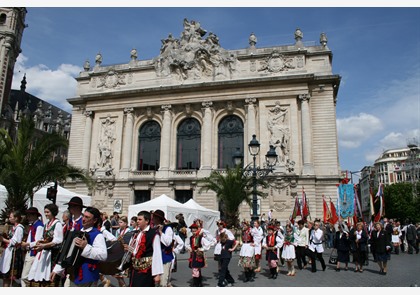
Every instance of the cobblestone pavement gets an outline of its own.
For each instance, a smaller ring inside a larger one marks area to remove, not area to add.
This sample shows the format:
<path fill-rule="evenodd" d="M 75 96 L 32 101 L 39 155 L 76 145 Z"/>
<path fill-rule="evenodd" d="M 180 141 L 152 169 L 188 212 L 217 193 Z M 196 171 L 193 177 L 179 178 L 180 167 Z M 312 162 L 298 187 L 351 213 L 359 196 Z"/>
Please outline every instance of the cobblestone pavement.
<path fill-rule="evenodd" d="M 328 263 L 330 251 L 330 249 L 326 249 L 323 256 L 327 266 L 326 270 L 322 271 L 320 264 L 317 260 L 317 273 L 311 273 L 309 263 L 307 269 L 302 270 L 298 270 L 295 262 L 296 276 L 292 277 L 287 276 L 287 266 L 280 267 L 280 272 L 277 279 L 270 279 L 266 260 L 261 261 L 261 272 L 256 274 L 255 282 L 243 282 L 243 274 L 242 269 L 238 266 L 239 252 L 235 252 L 229 266 L 230 271 L 235 281 L 234 287 L 411 287 L 420 286 L 420 254 L 413 254 L 401 253 L 398 255 L 392 254 L 391 259 L 388 264 L 388 274 L 385 276 L 379 274 L 379 266 L 374 262 L 371 254 L 369 254 L 369 265 L 364 266 L 364 273 L 354 273 L 354 264 L 350 262 L 348 271 L 341 270 L 340 272 L 335 272 L 335 265 Z M 177 271 L 173 273 L 171 282 L 174 287 L 190 287 L 192 283 L 191 270 L 188 266 L 188 253 L 179 255 Z M 207 267 L 202 269 L 204 287 L 217 287 L 217 263 L 212 257 L 213 249 L 207 252 L 208 263 Z M 118 286 L 115 280 L 111 277 L 112 286 Z"/>

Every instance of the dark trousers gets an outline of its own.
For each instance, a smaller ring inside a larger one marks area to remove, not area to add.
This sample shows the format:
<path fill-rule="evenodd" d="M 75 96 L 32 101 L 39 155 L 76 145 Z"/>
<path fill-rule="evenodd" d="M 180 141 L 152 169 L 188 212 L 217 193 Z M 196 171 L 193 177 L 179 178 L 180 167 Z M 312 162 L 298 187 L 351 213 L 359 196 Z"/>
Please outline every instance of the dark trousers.
<path fill-rule="evenodd" d="M 408 246 L 408 252 L 409 254 L 413 254 L 413 248 L 417 251 L 415 252 L 419 252 L 419 249 L 417 245 L 416 244 L 416 240 L 407 240 Z"/>
<path fill-rule="evenodd" d="M 130 272 L 129 282 L 130 282 L 129 286 L 132 287 L 154 287 L 155 285 L 153 277 L 151 272 L 151 268 L 150 267 L 146 273 L 139 272 L 133 269 Z"/>
<path fill-rule="evenodd" d="M 308 247 L 305 252 L 307 256 L 311 259 L 311 268 L 312 272 L 316 272 L 316 260 L 317 258 L 320 262 L 323 270 L 327 269 L 326 268 L 326 265 L 324 260 L 323 257 L 322 253 L 317 253 L 316 251 L 312 252 Z"/>
<path fill-rule="evenodd" d="M 303 246 L 297 246 L 296 249 L 296 257 L 299 270 L 300 269 L 302 269 L 307 263 L 305 256 L 305 252 L 306 248 Z M 303 262 L 303 266 L 302 264 Z"/>
<path fill-rule="evenodd" d="M 225 280 L 229 283 L 233 284 L 235 282 L 233 278 L 230 273 L 229 269 L 228 268 L 231 258 L 221 258 L 219 262 L 220 262 L 221 267 L 219 271 L 218 286 L 223 286 Z"/>

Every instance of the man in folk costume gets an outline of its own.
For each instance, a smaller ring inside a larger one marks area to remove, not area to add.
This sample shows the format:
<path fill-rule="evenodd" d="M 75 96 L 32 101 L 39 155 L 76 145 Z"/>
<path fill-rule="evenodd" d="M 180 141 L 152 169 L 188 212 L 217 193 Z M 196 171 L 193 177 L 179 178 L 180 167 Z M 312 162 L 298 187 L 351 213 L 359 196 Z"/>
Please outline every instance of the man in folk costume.
<path fill-rule="evenodd" d="M 190 238 L 186 240 L 185 249 L 190 253 L 189 262 L 189 266 L 192 270 L 193 283 L 193 287 L 202 287 L 202 276 L 201 269 L 207 265 L 206 258 L 204 252 L 210 249 L 212 243 L 213 238 L 204 231 L 201 227 L 200 222 L 196 222 L 190 225 L 191 234 Z"/>
<path fill-rule="evenodd" d="M 243 282 L 254 281 L 253 277 L 253 273 L 255 266 L 255 250 L 253 237 L 251 233 L 251 228 L 249 222 L 245 221 L 242 223 L 243 227 L 241 239 L 242 242 L 239 255 L 239 266 L 244 267 L 244 272 L 245 278 Z"/>
<path fill-rule="evenodd" d="M 31 207 L 26 210 L 26 217 L 29 223 L 29 229 L 28 236 L 26 242 L 22 242 L 22 248 L 27 250 L 25 257 L 21 278 L 21 286 L 24 287 L 29 286 L 28 275 L 31 267 L 37 253 L 38 252 L 33 249 L 37 241 L 41 240 L 43 236 L 43 231 L 44 225 L 41 219 L 40 220 L 41 215 L 36 207 Z"/>
<path fill-rule="evenodd" d="M 106 261 L 107 257 L 107 248 L 104 236 L 99 229 L 101 223 L 100 212 L 97 208 L 91 207 L 87 207 L 83 213 L 82 222 L 83 226 L 80 231 L 87 233 L 87 238 L 78 238 L 80 237 L 74 238 L 75 246 L 83 250 L 81 254 L 82 260 L 81 265 L 70 274 L 70 278 L 76 286 L 83 287 L 96 286 L 99 279 L 99 272 L 98 265 L 99 261 Z M 60 264 L 56 264 L 51 275 L 51 280 L 53 281 L 56 275 L 64 276 L 64 269 Z"/>
<path fill-rule="evenodd" d="M 64 204 L 64 205 L 68 205 L 68 209 L 71 213 L 72 217 L 70 224 L 70 230 L 74 230 L 79 231 L 83 226 L 82 218 L 83 216 L 82 212 L 83 208 L 87 208 L 83 205 L 83 200 L 79 197 L 76 196 L 71 198 L 69 202 Z"/>
<path fill-rule="evenodd" d="M 136 240 L 135 247 L 132 254 L 132 259 L 129 274 L 129 287 L 152 287 L 160 285 L 161 276 L 164 272 L 163 268 L 161 242 L 159 234 L 156 229 L 155 229 L 150 226 L 151 218 L 151 213 L 147 211 L 140 211 L 137 216 L 137 222 L 140 232 L 131 238 Z"/>
<path fill-rule="evenodd" d="M 322 254 L 324 252 L 323 243 L 323 232 L 320 228 L 320 222 L 315 220 L 314 224 L 314 228 L 310 235 L 309 253 L 310 255 L 311 262 L 312 272 L 316 272 L 316 258 L 320 261 L 323 271 L 325 271 L 326 267 Z"/>
<path fill-rule="evenodd" d="M 255 253 L 255 261 L 256 267 L 255 272 L 260 272 L 261 270 L 260 263 L 262 251 L 262 242 L 264 235 L 263 229 L 262 229 L 258 220 L 254 220 L 254 225 L 251 230 L 251 235 L 253 236 Z"/>
<path fill-rule="evenodd" d="M 271 277 L 269 278 L 276 279 L 277 277 L 278 272 L 277 269 L 277 263 L 279 259 L 278 254 L 278 249 L 282 247 L 283 243 L 280 237 L 276 234 L 275 233 L 275 228 L 273 225 L 269 225 L 267 229 L 267 236 L 263 240 L 262 247 L 267 250 L 266 251 L 266 260 L 267 260 L 270 271 Z"/>
<path fill-rule="evenodd" d="M 162 253 L 163 273 L 160 278 L 160 287 L 167 287 L 170 280 L 170 276 L 172 267 L 172 262 L 174 258 L 173 250 L 174 242 L 175 236 L 174 238 L 174 233 L 173 229 L 170 225 L 166 223 L 165 215 L 162 210 L 155 210 L 152 215 L 152 219 L 156 229 L 160 236 L 161 247 Z"/>

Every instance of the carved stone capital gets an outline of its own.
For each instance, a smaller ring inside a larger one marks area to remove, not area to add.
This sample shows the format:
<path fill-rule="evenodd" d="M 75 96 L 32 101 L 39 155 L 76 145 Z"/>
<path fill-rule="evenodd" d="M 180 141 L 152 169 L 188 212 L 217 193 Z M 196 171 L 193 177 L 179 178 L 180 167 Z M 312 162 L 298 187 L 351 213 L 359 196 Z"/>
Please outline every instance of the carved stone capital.
<path fill-rule="evenodd" d="M 251 105 L 255 104 L 257 101 L 257 99 L 255 98 L 246 98 L 245 101 L 246 104 Z"/>
<path fill-rule="evenodd" d="M 89 118 L 90 117 L 94 116 L 93 115 L 93 111 L 89 110 L 85 110 L 84 115 Z"/>
<path fill-rule="evenodd" d="M 209 108 L 213 106 L 213 102 L 209 101 L 204 101 L 206 102 L 202 102 L 203 109 L 204 108 Z"/>
<path fill-rule="evenodd" d="M 170 111 L 172 107 L 172 106 L 168 104 L 169 105 L 162 105 L 161 107 L 163 111 Z"/>
<path fill-rule="evenodd" d="M 301 102 L 302 103 L 305 101 L 309 102 L 310 98 L 311 98 L 310 94 L 302 94 L 298 95 L 298 98 Z"/>
<path fill-rule="evenodd" d="M 124 108 L 124 113 L 125 115 L 129 115 L 133 113 L 134 109 L 133 107 L 126 107 L 128 108 Z"/>

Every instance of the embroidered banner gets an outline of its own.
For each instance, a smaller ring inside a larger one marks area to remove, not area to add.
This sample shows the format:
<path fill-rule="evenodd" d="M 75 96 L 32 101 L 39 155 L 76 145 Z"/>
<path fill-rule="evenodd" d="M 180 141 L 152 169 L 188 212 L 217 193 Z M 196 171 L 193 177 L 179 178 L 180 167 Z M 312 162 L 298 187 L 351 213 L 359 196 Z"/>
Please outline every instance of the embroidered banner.
<path fill-rule="evenodd" d="M 340 184 L 338 188 L 339 194 L 339 200 L 338 198 L 339 204 L 338 203 L 339 210 L 339 214 L 342 218 L 346 218 L 351 217 L 354 215 L 354 196 L 355 198 L 354 189 L 354 185 L 352 184 Z"/>

